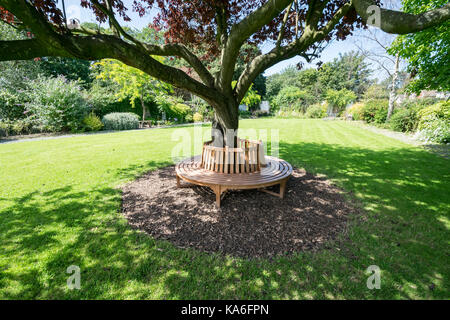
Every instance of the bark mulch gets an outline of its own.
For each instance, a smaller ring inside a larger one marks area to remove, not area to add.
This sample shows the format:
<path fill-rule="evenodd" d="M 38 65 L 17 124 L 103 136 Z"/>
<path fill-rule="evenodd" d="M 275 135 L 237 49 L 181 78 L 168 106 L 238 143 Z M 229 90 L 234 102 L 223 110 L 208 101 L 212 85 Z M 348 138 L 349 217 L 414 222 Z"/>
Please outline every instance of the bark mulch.
<path fill-rule="evenodd" d="M 288 180 L 285 198 L 281 199 L 257 190 L 228 191 L 222 201 L 221 209 L 214 208 L 215 195 L 209 188 L 197 186 L 176 189 L 175 168 L 170 166 L 146 174 L 123 187 L 122 211 L 131 226 L 144 231 L 156 239 L 166 239 L 181 248 L 191 247 L 206 252 L 218 252 L 238 257 L 269 258 L 278 255 L 285 255 L 295 252 L 318 249 L 327 241 L 334 238 L 340 233 L 345 232 L 347 216 L 356 213 L 357 209 L 345 200 L 341 191 L 324 178 L 315 176 L 300 169 L 294 169 L 293 176 Z"/>

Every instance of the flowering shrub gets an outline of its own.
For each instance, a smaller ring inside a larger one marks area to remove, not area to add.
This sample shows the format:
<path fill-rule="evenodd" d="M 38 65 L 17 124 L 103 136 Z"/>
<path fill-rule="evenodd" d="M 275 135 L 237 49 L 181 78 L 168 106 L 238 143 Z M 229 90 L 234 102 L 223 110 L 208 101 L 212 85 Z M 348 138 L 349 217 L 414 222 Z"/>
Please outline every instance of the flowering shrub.
<path fill-rule="evenodd" d="M 25 106 L 26 111 L 33 115 L 39 127 L 44 131 L 54 132 L 71 130 L 72 131 L 80 131 L 83 127 L 83 119 L 88 113 L 90 108 L 86 102 L 82 93 L 82 89 L 77 81 L 67 81 L 63 76 L 55 78 L 47 78 L 39 77 L 35 80 L 30 82 L 29 87 L 29 101 Z"/>
<path fill-rule="evenodd" d="M 415 137 L 420 140 L 427 142 L 442 143 L 450 143 L 450 102 L 441 102 L 423 109 L 418 112 L 418 118 L 419 118 L 417 130 Z"/>
<path fill-rule="evenodd" d="M 362 115 L 364 104 L 360 102 L 356 103 L 353 103 L 351 107 L 347 109 L 346 113 L 349 115 L 352 115 L 353 120 L 361 120 L 363 119 Z"/>
<path fill-rule="evenodd" d="M 308 118 L 323 118 L 327 116 L 327 105 L 315 104 L 307 108 L 305 115 Z"/>
<path fill-rule="evenodd" d="M 84 118 L 83 122 L 84 126 L 87 131 L 98 131 L 102 129 L 103 128 L 103 124 L 99 117 L 97 116 L 93 113 L 90 114 Z"/>
<path fill-rule="evenodd" d="M 193 121 L 196 122 L 202 122 L 203 120 L 203 115 L 197 112 L 197 114 L 196 112 L 193 116 Z"/>
<path fill-rule="evenodd" d="M 361 114 L 362 119 L 368 123 L 372 123 L 372 122 L 380 124 L 384 123 L 386 121 L 388 106 L 388 100 L 381 100 L 375 99 L 373 100 L 369 100 L 364 103 Z"/>
<path fill-rule="evenodd" d="M 104 116 L 102 120 L 103 125 L 106 130 L 128 130 L 135 129 L 139 128 L 139 115 L 132 113 L 111 113 Z"/>

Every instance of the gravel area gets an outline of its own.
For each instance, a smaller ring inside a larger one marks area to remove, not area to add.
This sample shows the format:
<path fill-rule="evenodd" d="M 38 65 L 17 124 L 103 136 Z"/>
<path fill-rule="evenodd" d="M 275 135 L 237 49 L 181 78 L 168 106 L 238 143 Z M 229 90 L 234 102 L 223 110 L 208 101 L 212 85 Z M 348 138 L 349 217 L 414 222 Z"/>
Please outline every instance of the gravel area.
<path fill-rule="evenodd" d="M 142 230 L 157 239 L 166 239 L 181 248 L 193 248 L 206 252 L 217 252 L 233 256 L 257 258 L 262 257 L 268 258 L 308 250 L 317 250 L 327 241 L 333 239 L 340 233 L 345 233 L 347 216 L 357 213 L 357 209 L 345 200 L 341 191 L 324 178 L 315 176 L 300 169 L 295 169 L 288 183 L 285 198 L 281 199 L 257 190 L 228 191 L 222 201 L 222 206 L 219 210 L 214 206 L 215 196 L 209 188 L 197 186 L 190 186 L 176 189 L 175 169 L 171 166 L 148 173 L 123 187 L 122 212 L 132 227 Z"/>

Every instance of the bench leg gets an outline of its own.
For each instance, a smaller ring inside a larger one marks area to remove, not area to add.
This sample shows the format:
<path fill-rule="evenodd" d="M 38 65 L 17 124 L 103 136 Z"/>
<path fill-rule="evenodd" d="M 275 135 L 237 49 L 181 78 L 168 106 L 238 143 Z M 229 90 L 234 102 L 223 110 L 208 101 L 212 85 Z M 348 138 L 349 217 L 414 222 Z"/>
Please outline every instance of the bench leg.
<path fill-rule="evenodd" d="M 218 191 L 216 191 L 216 204 L 217 208 L 220 208 L 221 204 L 221 196 L 220 187 L 218 187 Z"/>
<path fill-rule="evenodd" d="M 220 186 L 216 186 L 215 188 L 216 200 L 216 207 L 219 208 L 221 207 L 221 197 L 222 191 L 221 193 L 221 188 Z"/>
<path fill-rule="evenodd" d="M 284 197 L 286 186 L 287 180 L 285 180 L 281 182 L 280 185 L 280 192 L 279 196 L 282 200 Z"/>
<path fill-rule="evenodd" d="M 279 193 L 274 192 L 266 189 L 265 188 L 259 189 L 259 190 L 272 195 L 275 196 L 276 196 L 282 199 L 284 198 L 284 194 L 285 194 L 287 180 L 285 180 L 280 183 L 280 189 Z"/>
<path fill-rule="evenodd" d="M 217 186 L 211 186 L 211 188 L 215 194 L 216 196 L 216 202 L 215 204 L 217 208 L 220 208 L 221 206 L 221 197 L 222 193 L 226 191 L 226 188 L 221 187 L 220 185 L 215 185 Z"/>

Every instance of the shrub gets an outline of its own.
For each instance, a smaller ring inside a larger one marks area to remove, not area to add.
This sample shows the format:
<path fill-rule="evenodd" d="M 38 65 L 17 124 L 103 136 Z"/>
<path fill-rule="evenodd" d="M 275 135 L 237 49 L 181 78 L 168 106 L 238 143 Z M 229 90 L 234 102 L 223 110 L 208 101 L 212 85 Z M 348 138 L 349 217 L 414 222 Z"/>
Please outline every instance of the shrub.
<path fill-rule="evenodd" d="M 412 109 L 398 109 L 392 116 L 389 120 L 389 125 L 391 129 L 395 131 L 406 132 L 411 132 L 415 130 L 417 126 L 417 114 L 416 110 Z"/>
<path fill-rule="evenodd" d="M 267 112 L 262 110 L 257 110 L 253 112 L 253 115 L 257 117 L 266 117 L 270 116 L 270 113 Z"/>
<path fill-rule="evenodd" d="M 352 91 L 346 89 L 342 89 L 338 91 L 337 90 L 329 89 L 326 93 L 326 100 L 333 108 L 333 112 L 336 113 L 343 111 L 346 106 L 357 98 L 356 94 Z"/>
<path fill-rule="evenodd" d="M 379 124 L 383 124 L 386 122 L 388 110 L 387 108 L 381 107 L 376 111 L 374 119 L 374 123 Z"/>
<path fill-rule="evenodd" d="M 374 84 L 370 86 L 369 86 L 364 94 L 364 99 L 388 99 L 389 97 L 389 90 L 385 87 L 379 84 Z"/>
<path fill-rule="evenodd" d="M 26 110 L 35 117 L 37 124 L 42 130 L 54 132 L 67 130 L 76 131 L 82 129 L 83 125 L 82 121 L 90 109 L 82 93 L 79 83 L 76 81 L 66 81 L 64 77 L 50 78 L 40 77 L 30 83 L 29 88 L 29 94 L 30 100 L 26 105 Z"/>
<path fill-rule="evenodd" d="M 428 121 L 422 125 L 421 129 L 418 130 L 415 135 L 415 138 L 426 142 L 443 143 L 450 143 L 450 123 L 448 120 L 440 119 L 434 119 L 433 121 Z"/>
<path fill-rule="evenodd" d="M 239 113 L 240 118 L 246 119 L 251 118 L 252 114 L 250 111 L 242 110 L 240 110 Z"/>
<path fill-rule="evenodd" d="M 351 107 L 347 109 L 347 114 L 352 115 L 353 120 L 361 120 L 363 119 L 362 115 L 364 104 L 359 102 L 358 103 L 354 103 Z"/>
<path fill-rule="evenodd" d="M 4 121 L 0 121 L 0 136 L 7 137 L 9 136 L 12 130 L 12 125 L 10 121 L 8 120 L 2 120 Z"/>
<path fill-rule="evenodd" d="M 307 106 L 313 102 L 315 98 L 310 94 L 307 91 L 301 90 L 297 87 L 292 86 L 288 86 L 283 88 L 273 100 L 271 104 L 274 108 L 272 111 L 278 110 L 287 109 L 304 112 Z"/>
<path fill-rule="evenodd" d="M 368 123 L 372 123 L 372 122 L 380 124 L 386 121 L 388 106 L 388 100 L 382 100 L 376 99 L 374 100 L 369 100 L 365 102 L 361 112 L 362 119 Z"/>
<path fill-rule="evenodd" d="M 16 135 L 29 134 L 33 131 L 34 121 L 30 118 L 27 118 L 23 119 L 19 119 L 13 122 L 12 125 L 12 133 Z"/>
<path fill-rule="evenodd" d="M 111 113 L 104 116 L 102 120 L 103 125 L 106 130 L 128 130 L 135 129 L 139 128 L 139 115 L 132 113 Z"/>
<path fill-rule="evenodd" d="M 187 114 L 185 117 L 185 122 L 189 123 L 193 122 L 193 115 L 191 114 Z"/>
<path fill-rule="evenodd" d="M 327 105 L 315 104 L 307 108 L 305 115 L 308 118 L 323 118 L 327 116 Z"/>
<path fill-rule="evenodd" d="M 34 133 L 40 131 L 32 117 L 27 118 L 14 120 L 6 120 L 0 121 L 0 136 L 18 135 Z"/>
<path fill-rule="evenodd" d="M 291 109 L 285 108 L 284 108 L 277 113 L 277 117 L 284 118 L 305 118 L 305 116 L 302 112 Z"/>
<path fill-rule="evenodd" d="M 193 121 L 196 122 L 203 122 L 203 115 L 197 112 L 197 114 L 196 112 L 193 116 Z"/>
<path fill-rule="evenodd" d="M 421 110 L 417 112 L 418 122 L 418 130 L 416 133 L 416 138 L 427 142 L 446 143 L 450 143 L 450 102 L 441 102 L 428 107 Z"/>
<path fill-rule="evenodd" d="M 170 119 L 177 119 L 178 122 L 183 122 L 186 120 L 186 116 L 190 113 L 191 113 L 191 109 L 188 105 L 180 103 L 175 103 L 177 104 L 171 104 L 166 112 L 167 117 Z"/>
<path fill-rule="evenodd" d="M 25 108 L 24 104 L 26 100 L 26 94 L 23 90 L 19 90 L 15 91 L 8 88 L 3 88 L 0 83 L 0 119 L 4 119 L 13 120 L 25 117 Z"/>
<path fill-rule="evenodd" d="M 89 131 L 98 131 L 102 129 L 103 128 L 103 124 L 99 117 L 97 116 L 93 113 L 91 113 L 83 119 L 83 123 L 86 130 Z"/>
<path fill-rule="evenodd" d="M 432 121 L 436 119 L 442 119 L 450 122 L 450 102 L 440 102 L 425 108 L 418 111 L 418 130 L 425 128 L 427 122 Z"/>
<path fill-rule="evenodd" d="M 427 97 L 428 98 L 414 99 L 408 99 L 402 102 L 399 106 L 399 108 L 405 108 L 419 110 L 435 104 L 439 102 L 440 102 L 439 99 Z"/>

